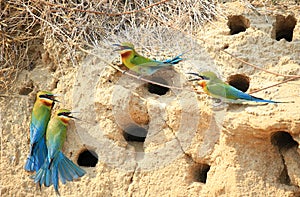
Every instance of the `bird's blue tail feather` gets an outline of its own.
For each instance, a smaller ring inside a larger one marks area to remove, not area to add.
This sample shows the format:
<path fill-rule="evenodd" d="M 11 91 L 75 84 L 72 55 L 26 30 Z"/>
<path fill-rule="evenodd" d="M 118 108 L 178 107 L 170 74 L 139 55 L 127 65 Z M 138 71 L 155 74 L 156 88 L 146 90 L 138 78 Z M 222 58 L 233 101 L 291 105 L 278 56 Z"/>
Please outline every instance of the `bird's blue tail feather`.
<path fill-rule="evenodd" d="M 259 102 L 270 103 L 279 103 L 281 102 L 271 101 L 273 100 L 268 100 L 256 97 L 252 96 L 251 97 L 251 101 Z"/>
<path fill-rule="evenodd" d="M 30 153 L 26 161 L 24 168 L 27 171 L 38 171 L 44 163 L 47 155 L 47 149 L 45 141 L 45 138 L 41 138 L 37 143 L 32 146 L 31 147 Z"/>
<path fill-rule="evenodd" d="M 181 57 L 183 54 L 181 54 L 177 56 L 172 59 L 168 59 L 163 61 L 163 63 L 168 64 L 176 64 L 183 60 Z"/>
<path fill-rule="evenodd" d="M 48 159 L 37 173 L 34 177 L 33 175 L 34 182 L 39 183 L 39 185 L 44 185 L 48 187 L 53 184 L 55 191 L 59 196 L 58 183 L 59 178 L 64 185 L 67 181 L 71 181 L 84 175 L 86 172 L 75 164 L 65 156 L 62 152 L 58 152 L 57 156 L 54 158 L 52 163 L 50 163 L 49 159 Z"/>
<path fill-rule="evenodd" d="M 245 93 L 241 93 L 240 95 L 240 99 L 243 99 L 256 102 L 267 103 L 280 103 L 280 102 L 269 100 L 264 99 L 250 95 Z"/>
<path fill-rule="evenodd" d="M 269 100 L 264 99 L 257 97 L 251 95 L 241 91 L 233 87 L 231 87 L 231 95 L 234 94 L 234 96 L 238 99 L 243 99 L 249 101 L 259 102 L 264 103 L 282 103 L 280 102 Z"/>
<path fill-rule="evenodd" d="M 279 103 L 291 103 L 289 102 L 284 102 L 276 101 L 265 99 L 264 99 L 250 95 L 244 93 L 244 97 L 240 98 L 243 99 L 256 102 L 265 103 L 274 103 L 272 104 Z"/>

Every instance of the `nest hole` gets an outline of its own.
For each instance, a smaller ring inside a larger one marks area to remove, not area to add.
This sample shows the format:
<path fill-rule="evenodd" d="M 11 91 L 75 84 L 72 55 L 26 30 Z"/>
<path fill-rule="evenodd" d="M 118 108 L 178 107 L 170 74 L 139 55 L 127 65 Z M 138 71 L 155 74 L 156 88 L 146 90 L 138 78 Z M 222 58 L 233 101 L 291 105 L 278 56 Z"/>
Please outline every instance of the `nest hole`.
<path fill-rule="evenodd" d="M 34 88 L 33 81 L 29 81 L 24 87 L 20 88 L 19 93 L 19 95 L 26 95 L 30 94 L 33 90 Z"/>
<path fill-rule="evenodd" d="M 58 79 L 54 79 L 54 80 L 51 85 L 50 88 L 51 89 L 56 89 L 60 80 Z"/>
<path fill-rule="evenodd" d="M 206 183 L 207 179 L 207 173 L 209 172 L 210 168 L 211 167 L 207 164 L 199 164 L 194 168 L 193 172 L 194 182 L 197 182 Z"/>
<path fill-rule="evenodd" d="M 229 48 L 229 44 L 224 44 L 222 48 L 224 50 Z"/>
<path fill-rule="evenodd" d="M 144 142 L 146 138 L 148 131 L 144 128 L 139 126 L 133 125 L 135 126 L 130 126 L 123 130 L 123 135 L 124 139 L 128 142 Z"/>
<path fill-rule="evenodd" d="M 295 147 L 293 146 L 298 146 L 298 144 L 292 137 L 289 133 L 282 131 L 277 131 L 279 132 L 272 133 L 271 136 L 271 141 L 272 145 L 273 145 L 279 148 L 279 150 L 285 149 L 289 149 Z"/>
<path fill-rule="evenodd" d="M 90 167 L 95 167 L 98 162 L 98 156 L 95 151 L 86 149 L 83 149 L 79 154 L 77 161 L 77 163 L 79 166 Z"/>
<path fill-rule="evenodd" d="M 250 78 L 247 76 L 243 74 L 237 74 L 229 76 L 227 80 L 228 84 L 244 92 L 246 92 L 248 90 L 250 83 Z"/>
<path fill-rule="evenodd" d="M 293 32 L 296 25 L 297 21 L 295 17 L 291 15 L 289 15 L 286 17 L 285 17 L 281 15 L 277 15 L 275 24 L 273 24 L 272 37 L 272 38 L 277 40 L 278 41 L 282 39 L 284 39 L 289 42 L 291 42 L 293 39 Z"/>
<path fill-rule="evenodd" d="M 147 83 L 147 88 L 148 92 L 153 93 L 151 94 L 156 94 L 162 96 L 160 95 L 165 95 L 169 90 L 169 88 L 154 84 L 150 83 Z M 150 80 L 161 84 L 168 85 L 166 81 L 162 78 L 157 77 L 153 78 Z"/>
<path fill-rule="evenodd" d="M 245 32 L 247 28 L 251 27 L 250 26 L 250 20 L 241 15 L 233 15 L 228 17 L 228 21 L 227 24 L 230 30 L 230 35 L 232 35 L 237 34 L 241 32 Z"/>

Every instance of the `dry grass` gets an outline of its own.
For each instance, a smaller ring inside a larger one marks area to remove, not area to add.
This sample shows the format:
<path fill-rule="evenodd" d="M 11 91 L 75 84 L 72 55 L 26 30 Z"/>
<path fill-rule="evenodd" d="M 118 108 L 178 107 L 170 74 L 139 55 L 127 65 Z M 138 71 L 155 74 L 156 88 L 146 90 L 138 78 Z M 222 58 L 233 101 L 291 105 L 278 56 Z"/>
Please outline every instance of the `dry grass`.
<path fill-rule="evenodd" d="M 76 66 L 78 59 L 83 57 L 82 52 L 78 49 L 89 49 L 95 46 L 102 46 L 103 41 L 122 37 L 126 39 L 131 32 L 135 32 L 140 35 L 135 40 L 155 35 L 154 36 L 156 40 L 163 39 L 164 42 L 174 42 L 171 35 L 167 40 L 159 34 L 166 29 L 179 32 L 191 36 L 195 35 L 204 23 L 211 22 L 217 17 L 226 18 L 222 13 L 223 11 L 218 10 L 218 1 L 208 0 L 148 0 L 144 1 L 132 0 L 98 0 L 94 1 L 86 0 L 52 0 L 48 1 L 28 0 L 7 0 L 0 3 L 1 12 L 0 15 L 0 37 L 1 41 L 0 50 L 0 93 L 6 93 L 10 90 L 18 75 L 23 69 L 32 70 L 45 51 L 53 55 L 50 59 L 56 64 L 60 64 L 60 59 L 64 59 Z M 253 1 L 241 0 L 248 8 L 257 12 L 251 3 L 260 3 L 260 1 Z M 271 0 L 267 1 L 263 1 L 263 4 L 274 2 Z M 134 36 L 130 36 L 129 41 L 134 40 Z M 56 57 L 60 55 L 64 57 Z"/>
<path fill-rule="evenodd" d="M 58 51 L 70 60 L 76 65 L 77 61 L 77 53 L 79 48 L 87 49 L 96 45 L 104 39 L 116 34 L 127 29 L 138 29 L 140 28 L 152 30 L 158 27 L 163 27 L 175 29 L 192 34 L 204 23 L 211 20 L 218 15 L 221 15 L 216 8 L 216 2 L 207 0 L 198 1 L 186 0 L 139 1 L 135 0 L 116 0 L 80 1 L 65 0 L 59 1 L 15 0 L 1 1 L 0 26 L 1 24 L 0 77 L 0 92 L 3 93 L 9 91 L 19 72 L 24 69 L 31 70 L 35 65 L 35 61 L 41 57 L 42 50 L 46 50 L 56 44 Z"/>

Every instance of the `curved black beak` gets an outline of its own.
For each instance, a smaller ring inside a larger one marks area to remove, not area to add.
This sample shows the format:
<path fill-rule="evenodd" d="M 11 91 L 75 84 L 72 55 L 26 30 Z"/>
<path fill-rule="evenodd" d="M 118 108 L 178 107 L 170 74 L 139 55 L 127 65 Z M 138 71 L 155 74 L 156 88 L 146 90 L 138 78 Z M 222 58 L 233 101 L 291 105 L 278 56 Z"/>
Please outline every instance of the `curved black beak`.
<path fill-rule="evenodd" d="M 122 46 L 119 44 L 114 44 L 111 46 L 120 47 L 113 50 L 114 51 L 121 51 L 122 50 Z"/>
<path fill-rule="evenodd" d="M 53 100 L 55 102 L 60 102 L 60 101 L 55 99 L 55 97 L 51 98 L 51 100 Z"/>
<path fill-rule="evenodd" d="M 113 44 L 113 46 L 118 47 L 120 47 L 112 51 L 120 51 L 128 49 L 133 49 L 131 47 L 127 46 L 123 46 L 119 44 Z"/>
<path fill-rule="evenodd" d="M 66 115 L 66 116 L 73 119 L 80 120 L 80 119 L 71 115 L 73 113 L 71 112 Z"/>
<path fill-rule="evenodd" d="M 197 78 L 190 79 L 187 81 L 197 81 L 205 78 L 197 73 L 190 72 L 185 74 L 190 74 L 196 76 Z"/>
<path fill-rule="evenodd" d="M 46 95 L 49 96 L 48 98 L 55 102 L 59 102 L 61 101 L 54 99 L 60 95 L 57 94 L 53 94 L 55 95 Z"/>
<path fill-rule="evenodd" d="M 71 115 L 73 113 L 71 112 L 61 112 L 63 113 L 59 113 L 59 115 L 66 116 L 66 117 L 78 120 L 80 120 L 80 119 Z"/>

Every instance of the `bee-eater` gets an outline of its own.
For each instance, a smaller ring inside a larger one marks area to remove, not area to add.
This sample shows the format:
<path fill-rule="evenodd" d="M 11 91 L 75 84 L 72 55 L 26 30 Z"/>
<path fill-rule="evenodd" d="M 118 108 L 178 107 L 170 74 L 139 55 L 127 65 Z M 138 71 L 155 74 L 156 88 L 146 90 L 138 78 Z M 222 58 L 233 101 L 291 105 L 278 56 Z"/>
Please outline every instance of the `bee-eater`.
<path fill-rule="evenodd" d="M 53 93 L 45 91 L 39 91 L 36 96 L 36 100 L 34 104 L 31 117 L 30 128 L 30 152 L 24 167 L 25 171 L 38 171 L 44 162 L 47 154 L 47 149 L 45 141 L 45 134 L 46 130 L 51 114 L 51 109 L 53 108 L 55 101 L 55 95 Z"/>
<path fill-rule="evenodd" d="M 83 176 L 86 172 L 75 164 L 65 156 L 62 152 L 62 148 L 66 138 L 67 130 L 68 123 L 70 119 L 77 119 L 71 115 L 71 111 L 64 109 L 60 109 L 54 115 L 49 122 L 46 133 L 46 143 L 48 150 L 48 154 L 44 164 L 43 165 L 33 178 L 34 178 L 34 182 L 40 185 L 44 185 L 48 187 L 53 184 L 56 194 L 59 196 L 58 183 L 59 178 L 64 185 L 68 181 L 72 181 L 72 180 Z"/>
<path fill-rule="evenodd" d="M 114 46 L 120 47 L 114 51 L 119 51 L 121 58 L 122 63 L 131 70 L 132 70 L 137 73 L 143 75 L 151 75 L 161 68 L 171 66 L 178 63 L 182 60 L 181 56 L 183 55 L 181 54 L 172 59 L 170 59 L 162 61 L 155 60 L 148 58 L 145 57 L 137 53 L 134 48 L 134 45 L 130 43 L 125 42 L 125 43 L 118 44 L 114 44 Z"/>
<path fill-rule="evenodd" d="M 224 82 L 216 76 L 216 74 L 212 72 L 206 71 L 208 72 L 196 73 L 188 73 L 196 76 L 200 78 L 189 80 L 193 81 L 197 80 L 198 82 L 197 83 L 202 87 L 204 92 L 209 95 L 215 98 L 218 98 L 222 100 L 227 102 L 238 103 L 247 102 L 249 101 L 267 103 L 290 103 L 288 102 L 282 102 L 270 100 L 267 100 L 253 96 L 243 92 L 228 84 Z"/>

